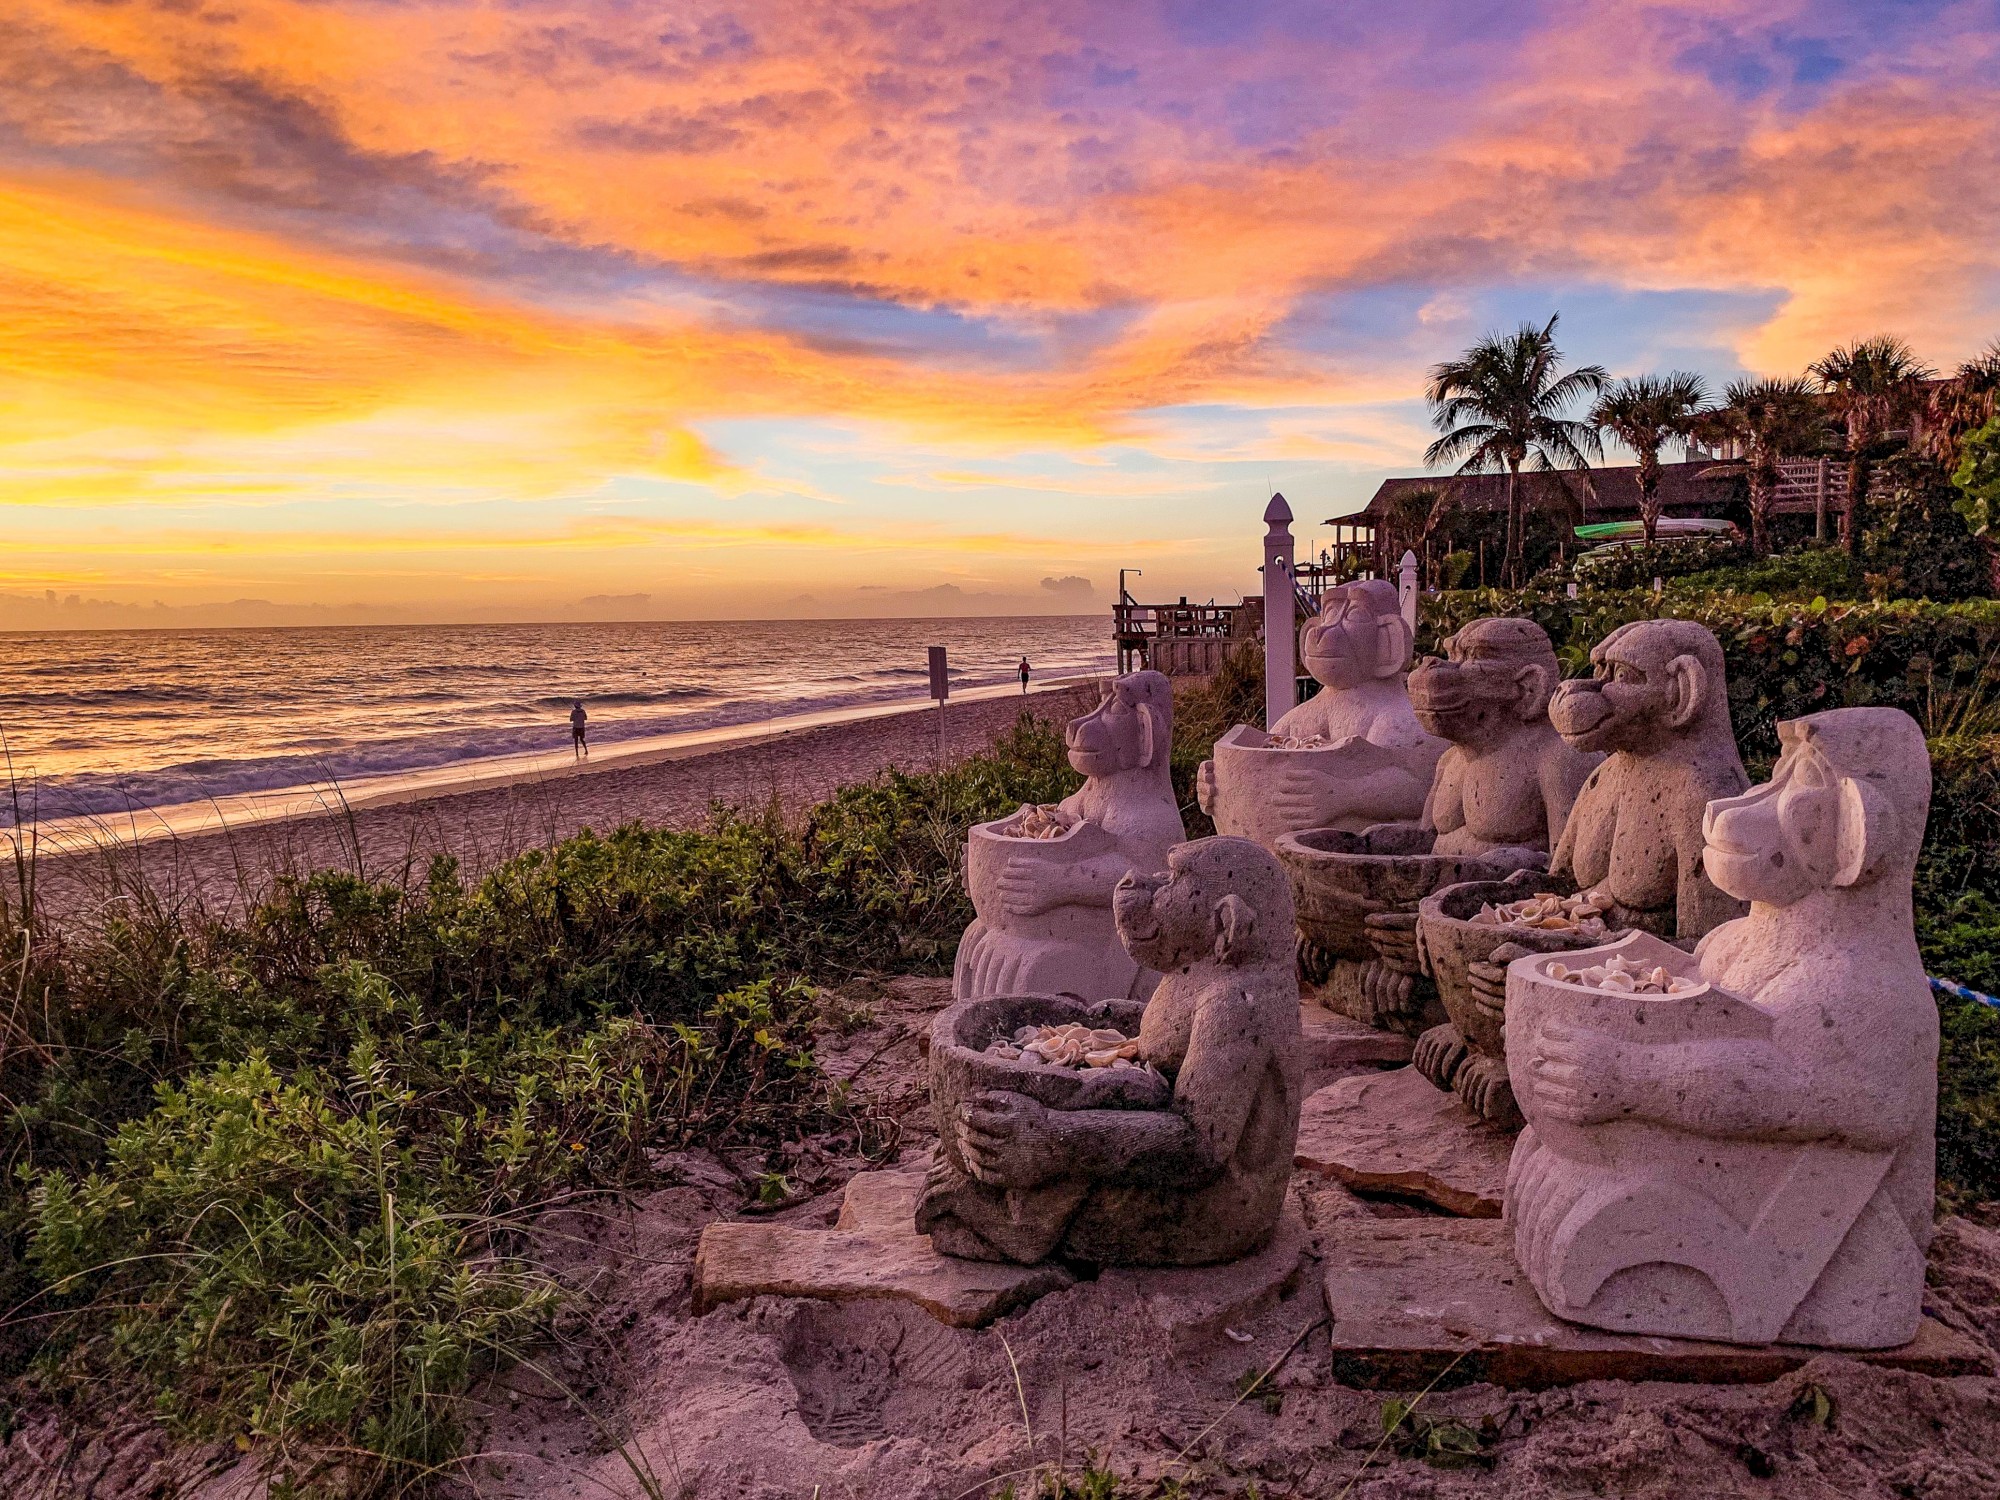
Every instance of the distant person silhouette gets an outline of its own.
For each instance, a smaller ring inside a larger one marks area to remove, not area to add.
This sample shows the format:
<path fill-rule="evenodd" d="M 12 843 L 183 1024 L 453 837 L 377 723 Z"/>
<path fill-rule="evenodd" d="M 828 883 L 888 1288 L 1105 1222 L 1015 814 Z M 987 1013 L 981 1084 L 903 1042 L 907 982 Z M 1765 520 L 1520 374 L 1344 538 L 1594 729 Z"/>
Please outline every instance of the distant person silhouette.
<path fill-rule="evenodd" d="M 588 716 L 580 700 L 576 700 L 569 716 L 573 740 L 573 758 L 587 758 L 589 753 L 587 742 L 587 728 Z"/>
<path fill-rule="evenodd" d="M 1030 676 L 1030 665 L 1028 660 L 1024 655 L 1020 662 L 1018 670 L 1021 684 L 1021 690 L 1024 696 L 1028 692 Z"/>

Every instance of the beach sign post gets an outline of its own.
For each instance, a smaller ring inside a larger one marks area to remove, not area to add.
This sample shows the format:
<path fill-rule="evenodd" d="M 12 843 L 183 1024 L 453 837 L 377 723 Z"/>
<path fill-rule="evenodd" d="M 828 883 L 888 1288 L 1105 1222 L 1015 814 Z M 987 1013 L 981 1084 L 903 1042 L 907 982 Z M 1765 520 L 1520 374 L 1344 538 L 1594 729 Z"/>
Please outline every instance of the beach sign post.
<path fill-rule="evenodd" d="M 944 710 L 949 690 L 947 652 L 945 646 L 930 646 L 928 652 L 930 695 L 938 704 L 938 768 L 943 769 L 945 751 L 945 733 Z"/>

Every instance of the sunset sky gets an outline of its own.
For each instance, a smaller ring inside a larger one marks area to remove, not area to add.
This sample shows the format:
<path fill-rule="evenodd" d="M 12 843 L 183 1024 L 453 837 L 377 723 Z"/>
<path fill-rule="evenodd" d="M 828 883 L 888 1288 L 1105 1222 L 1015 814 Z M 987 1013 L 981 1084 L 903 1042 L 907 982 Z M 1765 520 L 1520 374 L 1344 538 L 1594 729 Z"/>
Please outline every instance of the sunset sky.
<path fill-rule="evenodd" d="M 1145 568 L 1145 594 L 1232 597 L 1255 582 L 1257 516 L 1274 485 L 1310 523 L 1362 504 L 1383 474 L 1414 471 L 1425 440 L 1422 371 L 1487 329 L 1560 310 L 1565 350 L 1614 371 L 1792 372 L 1839 340 L 1896 331 L 1946 365 L 2000 336 L 2000 4 L 1250 3 L 870 3 L 866 0 L 0 0 L 0 500 L 7 507 L 0 624 L 115 623 L 105 603 L 146 606 L 145 620 L 615 618 L 1100 609 L 1122 564 Z"/>

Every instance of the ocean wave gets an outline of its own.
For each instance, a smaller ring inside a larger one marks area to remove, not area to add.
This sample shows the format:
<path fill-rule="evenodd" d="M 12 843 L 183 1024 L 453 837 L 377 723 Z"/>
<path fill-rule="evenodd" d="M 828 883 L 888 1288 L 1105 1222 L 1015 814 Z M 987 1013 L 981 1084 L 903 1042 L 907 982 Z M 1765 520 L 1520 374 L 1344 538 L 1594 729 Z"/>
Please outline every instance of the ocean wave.
<path fill-rule="evenodd" d="M 593 746 L 922 696 L 924 642 L 941 641 L 952 653 L 954 691 L 1008 682 L 1024 649 L 1040 679 L 1110 667 L 1109 641 L 1078 640 L 1074 622 L 1021 621 L 1004 645 L 952 623 L 827 622 L 642 628 L 476 627 L 430 632 L 266 632 L 251 651 L 242 633 L 129 637 L 116 657 L 102 652 L 102 641 L 13 639 L 14 656 L 0 662 L 0 719 L 31 817 L 120 816 L 131 810 L 322 784 L 363 782 L 524 754 L 568 751 L 568 707 L 580 697 L 590 713 Z M 0 827 L 14 818 L 0 797 Z"/>

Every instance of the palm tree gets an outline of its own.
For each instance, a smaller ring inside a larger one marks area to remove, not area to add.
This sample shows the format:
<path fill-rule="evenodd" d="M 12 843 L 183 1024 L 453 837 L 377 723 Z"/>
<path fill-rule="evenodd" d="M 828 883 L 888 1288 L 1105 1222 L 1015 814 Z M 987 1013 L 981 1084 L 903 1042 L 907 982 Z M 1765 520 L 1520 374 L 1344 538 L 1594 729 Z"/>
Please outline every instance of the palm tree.
<path fill-rule="evenodd" d="M 1708 391 L 1700 375 L 1677 371 L 1665 377 L 1644 375 L 1619 381 L 1602 392 L 1588 418 L 1601 433 L 1610 435 L 1637 455 L 1641 518 L 1647 547 L 1654 543 L 1662 503 L 1658 497 L 1661 449 L 1671 443 L 1679 443 L 1684 453 L 1689 449 L 1697 422 L 1705 413 Z"/>
<path fill-rule="evenodd" d="M 1589 458 L 1601 456 L 1601 443 L 1592 424 L 1565 419 L 1562 414 L 1579 397 L 1601 393 L 1609 378 L 1603 367 L 1589 364 L 1562 374 L 1554 335 L 1559 317 L 1553 315 L 1544 327 L 1525 323 L 1512 335 L 1489 333 L 1458 358 L 1432 367 L 1426 393 L 1434 426 L 1443 434 L 1424 453 L 1427 467 L 1460 460 L 1458 473 L 1505 472 L 1507 513 L 1505 580 L 1518 585 L 1525 534 L 1519 477 L 1524 466 L 1534 472 L 1586 471 Z"/>
<path fill-rule="evenodd" d="M 1948 473 L 1956 468 L 1963 438 L 2000 412 L 2000 340 L 1996 340 L 1981 354 L 1961 364 L 1952 376 L 1931 388 L 1924 410 L 1924 446 Z"/>
<path fill-rule="evenodd" d="M 1848 464 L 1847 489 L 1841 522 L 1841 540 L 1850 554 L 1858 550 L 1860 501 L 1866 492 L 1866 470 L 1870 449 L 1922 408 L 1926 384 L 1936 372 L 1920 361 L 1905 341 L 1886 334 L 1840 347 L 1809 366 L 1809 373 L 1817 378 L 1835 418 L 1845 427 Z"/>
<path fill-rule="evenodd" d="M 1827 431 L 1820 395 L 1811 381 L 1800 377 L 1733 382 L 1726 390 L 1722 405 L 1705 414 L 1696 429 L 1703 438 L 1717 446 L 1734 445 L 1739 455 L 1735 460 L 1702 471 L 1702 479 L 1738 475 L 1748 478 L 1753 552 L 1760 557 L 1768 552 L 1768 522 L 1784 459 L 1808 455 L 1823 448 Z"/>

